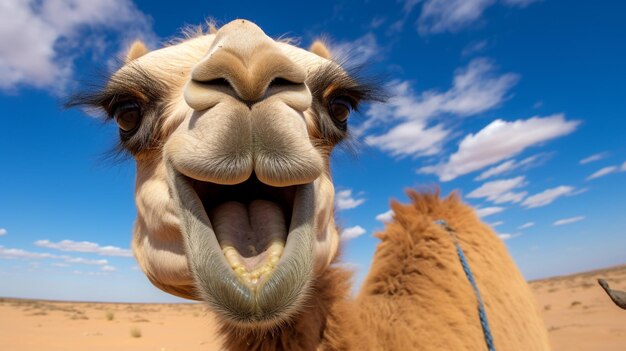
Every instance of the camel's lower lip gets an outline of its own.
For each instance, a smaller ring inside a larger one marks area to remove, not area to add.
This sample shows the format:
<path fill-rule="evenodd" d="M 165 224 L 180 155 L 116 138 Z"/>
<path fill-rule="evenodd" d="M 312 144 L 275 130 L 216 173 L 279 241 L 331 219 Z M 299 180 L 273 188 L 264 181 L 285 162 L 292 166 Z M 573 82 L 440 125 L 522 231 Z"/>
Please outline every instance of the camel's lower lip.
<path fill-rule="evenodd" d="M 266 322 L 273 324 L 284 319 L 293 314 L 298 303 L 307 293 L 313 272 L 314 208 L 315 201 L 312 183 L 297 186 L 269 196 L 276 196 L 284 198 L 270 198 L 271 202 L 292 208 L 282 210 L 288 225 L 288 231 L 280 260 L 269 268 L 262 266 L 263 273 L 252 278 L 244 276 L 241 272 L 235 272 L 232 257 L 227 259 L 207 210 L 212 214 L 214 208 L 220 209 L 228 205 L 230 200 L 243 204 L 251 198 L 259 195 L 258 190 L 247 189 L 243 193 L 238 190 L 232 193 L 245 198 L 229 199 L 231 189 L 223 189 L 219 186 L 201 185 L 177 171 L 170 163 L 167 168 L 173 194 L 180 207 L 181 230 L 185 239 L 185 249 L 194 278 L 198 297 L 210 304 L 215 310 L 230 321 L 240 324 Z M 210 202 L 209 196 L 214 194 L 216 201 L 214 205 Z M 209 195 L 201 194 L 203 189 L 214 193 Z M 253 179 L 247 186 L 258 186 Z M 258 193 L 245 194 L 251 191 Z M 220 238 L 223 246 L 224 239 Z"/>

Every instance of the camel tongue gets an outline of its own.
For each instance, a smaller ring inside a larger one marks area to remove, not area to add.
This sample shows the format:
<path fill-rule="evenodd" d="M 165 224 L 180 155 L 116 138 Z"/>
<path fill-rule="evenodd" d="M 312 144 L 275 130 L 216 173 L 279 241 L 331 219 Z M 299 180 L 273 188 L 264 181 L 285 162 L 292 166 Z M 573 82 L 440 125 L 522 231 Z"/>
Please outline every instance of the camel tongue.
<path fill-rule="evenodd" d="M 224 203 L 214 208 L 210 213 L 210 219 L 218 241 L 227 260 L 237 275 L 253 285 L 257 283 L 263 275 L 270 273 L 275 267 L 283 251 L 287 236 L 287 227 L 284 213 L 278 204 L 264 200 L 255 200 L 246 205 L 242 203 L 233 201 Z"/>

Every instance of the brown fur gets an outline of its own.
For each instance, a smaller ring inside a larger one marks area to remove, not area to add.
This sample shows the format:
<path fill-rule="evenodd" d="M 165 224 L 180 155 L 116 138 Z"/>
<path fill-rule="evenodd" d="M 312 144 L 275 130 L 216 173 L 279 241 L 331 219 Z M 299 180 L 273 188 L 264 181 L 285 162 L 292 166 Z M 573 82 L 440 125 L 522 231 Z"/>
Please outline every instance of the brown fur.
<path fill-rule="evenodd" d="M 476 298 L 459 262 L 453 241 L 449 233 L 433 221 L 443 218 L 456 231 L 478 284 L 486 309 L 497 350 L 550 350 L 546 330 L 537 310 L 530 289 L 516 268 L 505 247 L 488 226 L 480 222 L 473 210 L 461 202 L 456 194 L 440 200 L 438 193 L 420 193 L 409 191 L 412 204 L 404 205 L 394 202 L 395 219 L 377 236 L 381 241 L 377 248 L 369 274 L 356 300 L 350 297 L 350 273 L 333 265 L 318 278 L 307 307 L 288 325 L 267 332 L 243 331 L 224 325 L 222 331 L 226 336 L 225 347 L 229 350 L 485 350 L 486 346 L 478 316 Z"/>
<path fill-rule="evenodd" d="M 125 60 L 126 64 L 144 55 L 149 52 L 149 51 L 146 46 L 142 41 L 138 40 L 135 40 L 131 45 L 128 50 Z"/>
<path fill-rule="evenodd" d="M 309 51 L 323 58 L 327 59 L 331 59 L 332 56 L 329 49 L 327 47 L 321 40 L 315 40 L 311 46 L 310 45 Z"/>

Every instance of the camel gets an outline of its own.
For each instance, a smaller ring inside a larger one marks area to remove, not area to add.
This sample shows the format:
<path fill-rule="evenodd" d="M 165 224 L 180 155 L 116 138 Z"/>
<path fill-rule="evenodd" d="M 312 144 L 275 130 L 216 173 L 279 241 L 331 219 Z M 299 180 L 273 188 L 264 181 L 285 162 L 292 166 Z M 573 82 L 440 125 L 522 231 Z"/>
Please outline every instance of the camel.
<path fill-rule="evenodd" d="M 224 350 L 483 350 L 488 349 L 477 311 L 477 297 L 460 264 L 455 243 L 462 247 L 479 289 L 497 350 L 549 350 L 547 333 L 530 290 L 501 241 L 455 193 L 442 199 L 437 191 L 409 191 L 410 204 L 391 203 L 395 216 L 377 236 L 380 240 L 370 270 L 358 295 L 351 295 L 351 272 L 339 263 L 340 237 L 334 211 L 334 188 L 329 167 L 332 149 L 349 135 L 347 120 L 360 103 L 380 99 L 379 89 L 350 73 L 334 60 L 323 41 L 315 41 L 308 51 L 286 41 L 269 38 L 256 24 L 246 20 L 235 20 L 217 29 L 213 26 L 151 52 L 140 42 L 133 43 L 121 68 L 97 91 L 78 94 L 70 104 L 101 108 L 119 127 L 119 147 L 132 155 L 136 164 L 136 220 L 133 230 L 132 248 L 140 268 L 156 287 L 176 296 L 203 301 L 217 318 Z"/>

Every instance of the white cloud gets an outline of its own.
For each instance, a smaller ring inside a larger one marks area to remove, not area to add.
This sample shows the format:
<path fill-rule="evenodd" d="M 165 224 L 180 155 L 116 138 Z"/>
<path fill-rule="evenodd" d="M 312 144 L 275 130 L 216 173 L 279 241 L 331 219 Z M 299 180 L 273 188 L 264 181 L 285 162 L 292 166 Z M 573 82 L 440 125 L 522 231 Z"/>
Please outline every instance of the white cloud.
<path fill-rule="evenodd" d="M 400 118 L 410 120 L 424 120 L 444 114 L 451 114 L 465 117 L 478 114 L 497 106 L 504 100 L 508 92 L 519 79 L 518 75 L 511 73 L 499 75 L 495 74 L 496 68 L 493 62 L 484 58 L 476 58 L 471 61 L 466 68 L 456 69 L 451 88 L 443 93 L 435 90 L 429 90 L 422 93 L 418 96 L 414 95 L 407 82 L 397 82 L 392 87 L 392 97 L 386 106 L 392 106 L 394 110 L 388 114 Z"/>
<path fill-rule="evenodd" d="M 399 157 L 412 155 L 419 156 L 427 156 L 436 154 L 440 150 L 442 141 L 448 136 L 449 131 L 445 130 L 443 125 L 439 124 L 429 129 L 422 121 L 408 121 L 397 125 L 384 134 L 376 136 L 370 136 L 365 139 L 369 145 L 376 146 L 383 150 L 388 152 L 393 156 Z"/>
<path fill-rule="evenodd" d="M 621 167 L 620 170 L 620 171 L 625 172 L 626 172 L 626 162 L 624 162 Z"/>
<path fill-rule="evenodd" d="M 501 240 L 505 241 L 522 235 L 521 233 L 509 234 L 511 233 L 501 233 L 497 235 Z"/>
<path fill-rule="evenodd" d="M 527 148 L 570 133 L 574 131 L 580 122 L 576 121 L 566 121 L 563 114 L 557 114 L 546 117 L 534 117 L 524 120 L 518 120 L 509 122 L 497 119 L 475 134 L 469 134 L 460 142 L 458 150 L 450 156 L 447 162 L 432 166 L 423 167 L 418 171 L 422 173 L 438 174 L 440 181 L 449 181 L 461 176 L 475 171 L 515 156 Z"/>
<path fill-rule="evenodd" d="M 64 255 L 56 255 L 48 253 L 41 253 L 28 251 L 21 249 L 6 248 L 0 245 L 0 258 L 7 259 L 31 259 L 29 260 L 38 259 L 51 259 L 60 260 L 66 263 L 76 264 L 95 265 L 107 265 L 108 261 L 105 259 L 96 260 L 79 257 L 75 257 Z"/>
<path fill-rule="evenodd" d="M 515 168 L 516 162 L 515 160 L 509 160 L 507 161 L 502 163 L 496 166 L 490 168 L 479 175 L 475 180 L 479 181 L 482 180 L 487 179 L 491 177 L 511 170 Z"/>
<path fill-rule="evenodd" d="M 504 224 L 504 221 L 496 221 L 498 222 L 494 222 L 489 225 L 494 228 L 503 224 Z"/>
<path fill-rule="evenodd" d="M 535 223 L 533 222 L 529 222 L 525 223 L 519 226 L 517 229 L 525 229 L 535 226 Z"/>
<path fill-rule="evenodd" d="M 504 208 L 495 206 L 497 207 L 492 207 L 478 208 L 476 209 L 476 213 L 479 217 L 483 218 L 494 214 L 502 212 Z"/>
<path fill-rule="evenodd" d="M 101 267 L 101 270 L 107 272 L 111 272 L 116 271 L 116 268 L 113 266 L 109 265 L 105 265 Z"/>
<path fill-rule="evenodd" d="M 59 242 L 51 242 L 48 240 L 39 240 L 34 243 L 36 246 L 55 249 L 62 251 L 74 252 L 93 253 L 103 256 L 133 257 L 131 249 L 125 249 L 113 246 L 101 246 L 96 243 L 85 241 L 78 242 L 70 240 L 63 240 Z"/>
<path fill-rule="evenodd" d="M 403 8 L 403 12 L 406 14 L 410 13 L 417 4 L 423 0 L 405 0 L 405 2 Z"/>
<path fill-rule="evenodd" d="M 509 202 L 515 203 L 519 203 L 520 202 L 526 197 L 528 193 L 525 191 L 521 191 L 523 192 L 507 192 L 502 194 L 494 199 L 493 202 L 496 204 L 501 204 Z"/>
<path fill-rule="evenodd" d="M 57 262 L 50 264 L 55 267 L 59 267 L 63 268 L 71 266 L 70 265 L 66 263 L 60 262 Z"/>
<path fill-rule="evenodd" d="M 484 198 L 497 204 L 509 202 L 515 202 L 513 203 L 521 202 L 528 192 L 513 192 L 512 190 L 523 186 L 526 184 L 524 176 L 517 176 L 519 177 L 509 179 L 499 180 L 488 182 L 471 192 L 466 196 L 469 198 Z"/>
<path fill-rule="evenodd" d="M 483 50 L 486 48 L 488 43 L 487 40 L 482 40 L 480 41 L 471 43 L 465 47 L 462 51 L 461 55 L 464 56 L 468 56 L 474 54 Z"/>
<path fill-rule="evenodd" d="M 435 116 L 446 113 L 462 116 L 469 116 L 477 114 L 498 106 L 505 98 L 506 94 L 519 79 L 518 75 L 510 73 L 499 75 L 494 74 L 496 68 L 491 60 L 478 58 L 471 61 L 466 68 L 457 70 L 453 82 L 453 87 L 445 93 L 439 93 L 435 91 L 427 91 L 422 94 L 419 107 L 423 112 L 413 112 L 417 113 L 423 113 L 425 117 Z"/>
<path fill-rule="evenodd" d="M 455 32 L 472 23 L 479 19 L 486 8 L 494 4 L 496 0 L 427 0 L 422 7 L 422 11 L 418 20 L 418 29 L 421 34 L 439 33 L 447 31 Z"/>
<path fill-rule="evenodd" d="M 366 231 L 363 227 L 356 225 L 358 226 L 351 227 L 344 229 L 341 233 L 341 240 L 347 241 L 353 239 L 362 235 L 366 233 Z"/>
<path fill-rule="evenodd" d="M 378 44 L 375 35 L 371 32 L 360 37 L 353 41 L 333 43 L 329 44 L 329 48 L 334 58 L 340 62 L 347 61 L 351 65 L 359 66 L 360 65 L 370 61 L 378 55 L 380 56 L 382 49 Z"/>
<path fill-rule="evenodd" d="M 99 276 L 105 276 L 109 275 L 109 272 L 106 271 L 102 272 L 92 272 L 94 271 L 84 272 L 79 270 L 75 270 L 70 273 L 77 275 Z"/>
<path fill-rule="evenodd" d="M 550 204 L 554 201 L 560 197 L 565 196 L 571 196 L 577 194 L 574 187 L 568 186 L 559 186 L 554 188 L 548 189 L 542 192 L 528 197 L 522 204 L 525 208 L 533 208 L 545 206 Z"/>
<path fill-rule="evenodd" d="M 338 210 L 344 210 L 356 208 L 365 202 L 365 198 L 356 198 L 352 196 L 352 189 L 346 189 L 340 191 L 336 193 L 335 203 Z"/>
<path fill-rule="evenodd" d="M 569 224 L 584 220 L 585 218 L 585 216 L 576 216 L 578 217 L 574 217 L 562 219 L 558 220 L 553 223 L 554 226 L 557 226 Z"/>
<path fill-rule="evenodd" d="M 19 86 L 28 85 L 40 88 L 62 89 L 72 75 L 74 60 L 88 50 L 94 53 L 100 52 L 110 44 L 104 38 L 111 38 L 111 33 L 115 33 L 118 44 L 125 44 L 131 40 L 141 38 L 153 41 L 155 36 L 151 31 L 151 19 L 136 8 L 131 0 L 93 0 L 87 1 L 65 0 L 21 0 L 0 2 L 0 76 L 0 90 L 10 90 Z M 109 36 L 101 35 L 103 30 L 108 30 Z"/>
<path fill-rule="evenodd" d="M 609 174 L 613 173 L 618 172 L 619 168 L 618 166 L 609 166 L 598 170 L 586 178 L 586 180 L 590 180 L 602 177 Z"/>
<path fill-rule="evenodd" d="M 386 18 L 384 17 L 374 17 L 370 22 L 369 26 L 368 27 L 372 29 L 376 29 L 386 22 Z"/>
<path fill-rule="evenodd" d="M 503 0 L 504 3 L 508 5 L 515 6 L 523 7 L 527 6 L 532 3 L 539 1 L 543 1 L 541 0 Z"/>
<path fill-rule="evenodd" d="M 108 261 L 105 259 L 88 259 L 80 257 L 76 257 L 60 256 L 64 261 L 68 263 L 72 263 L 90 265 L 107 265 Z"/>
<path fill-rule="evenodd" d="M 603 152 L 601 153 L 597 153 L 589 156 L 585 158 L 580 160 L 579 163 L 580 164 L 582 165 L 597 161 L 605 158 L 609 155 L 608 154 L 607 152 Z"/>
<path fill-rule="evenodd" d="M 6 235 L 7 234 L 7 230 L 4 228 L 0 228 L 0 236 Z"/>
<path fill-rule="evenodd" d="M 377 215 L 375 216 L 376 220 L 386 223 L 392 221 L 393 218 L 395 213 L 394 212 L 393 210 L 389 210 L 385 212 Z"/>
<path fill-rule="evenodd" d="M 456 32 L 478 21 L 486 9 L 496 3 L 496 0 L 426 0 L 422 7 L 422 11 L 418 20 L 418 31 L 423 35 L 435 33 L 450 32 Z M 524 7 L 537 0 L 503 0 L 502 3 L 508 6 L 513 6 Z"/>
<path fill-rule="evenodd" d="M 485 171 L 474 179 L 478 181 L 487 179 L 491 177 L 505 173 L 511 172 L 513 170 L 529 165 L 539 158 L 539 155 L 535 155 L 530 157 L 526 158 L 521 161 L 517 162 L 516 160 L 509 160 L 498 165 L 490 168 Z"/>
<path fill-rule="evenodd" d="M 0 246 L 0 258 L 9 259 L 38 259 L 55 258 L 55 256 L 48 253 L 29 252 L 21 249 L 17 249 L 7 248 Z"/>
<path fill-rule="evenodd" d="M 486 59 L 480 58 L 471 61 L 468 66 L 455 72 L 451 88 L 444 92 L 429 90 L 417 95 L 407 81 L 394 81 L 389 85 L 390 99 L 384 104 L 373 104 L 366 112 L 367 120 L 353 129 L 354 135 L 359 136 L 372 127 L 379 125 L 392 126 L 382 134 L 367 136 L 366 142 L 388 152 L 393 156 L 423 156 L 432 155 L 440 151 L 442 142 L 451 133 L 441 124 L 431 124 L 434 118 L 443 115 L 466 117 L 478 114 L 498 106 L 505 100 L 508 92 L 518 82 L 518 76 L 511 73 L 496 75 L 494 63 Z"/>

